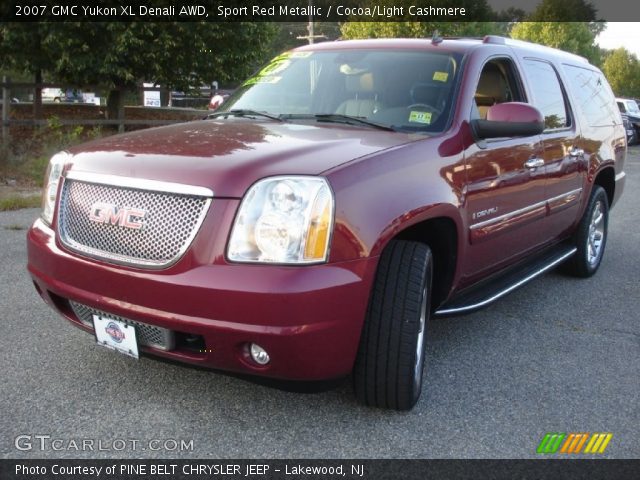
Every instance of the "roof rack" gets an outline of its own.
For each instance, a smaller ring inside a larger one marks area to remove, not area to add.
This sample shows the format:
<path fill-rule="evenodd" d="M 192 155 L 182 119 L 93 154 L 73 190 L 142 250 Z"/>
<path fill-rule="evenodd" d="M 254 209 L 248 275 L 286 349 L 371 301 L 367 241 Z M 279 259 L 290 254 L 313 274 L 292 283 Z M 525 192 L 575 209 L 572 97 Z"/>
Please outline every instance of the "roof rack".
<path fill-rule="evenodd" d="M 443 38 L 446 40 L 482 40 L 485 38 L 481 36 L 444 36 Z"/>
<path fill-rule="evenodd" d="M 486 44 L 498 44 L 503 45 L 506 43 L 504 37 L 495 35 L 487 35 L 481 40 Z"/>
<path fill-rule="evenodd" d="M 440 38 L 447 40 L 479 40 L 486 44 L 502 44 L 502 45 L 506 44 L 507 38 L 502 36 L 494 35 L 487 35 L 483 36 L 445 36 Z"/>

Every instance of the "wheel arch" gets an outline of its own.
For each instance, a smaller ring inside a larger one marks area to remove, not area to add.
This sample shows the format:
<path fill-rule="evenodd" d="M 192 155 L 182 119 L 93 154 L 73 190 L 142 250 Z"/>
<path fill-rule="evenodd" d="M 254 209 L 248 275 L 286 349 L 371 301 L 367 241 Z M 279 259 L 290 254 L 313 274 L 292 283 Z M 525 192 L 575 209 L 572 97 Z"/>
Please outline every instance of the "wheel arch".
<path fill-rule="evenodd" d="M 594 180 L 593 185 L 599 185 L 605 190 L 609 204 L 609 206 L 612 206 L 614 201 L 615 195 L 615 170 L 613 166 L 609 165 L 601 169 L 596 175 Z"/>
<path fill-rule="evenodd" d="M 428 245 L 432 252 L 433 264 L 433 276 L 431 306 L 433 311 L 448 297 L 454 282 L 459 256 L 459 244 L 460 236 L 457 222 L 451 216 L 438 216 L 425 219 L 407 227 L 397 233 L 392 239 L 415 241 Z"/>

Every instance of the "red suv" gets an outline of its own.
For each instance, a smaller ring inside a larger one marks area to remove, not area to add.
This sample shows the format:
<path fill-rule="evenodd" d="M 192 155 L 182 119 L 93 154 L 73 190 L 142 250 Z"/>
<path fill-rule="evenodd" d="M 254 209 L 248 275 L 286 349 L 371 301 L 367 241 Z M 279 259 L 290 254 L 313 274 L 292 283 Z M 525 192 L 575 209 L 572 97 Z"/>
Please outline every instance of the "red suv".
<path fill-rule="evenodd" d="M 42 298 L 77 327 L 95 335 L 98 343 L 136 357 L 142 352 L 193 364 L 283 379 L 316 380 L 353 374 L 356 396 L 366 404 L 398 409 L 410 409 L 419 398 L 422 384 L 426 323 L 430 317 L 462 314 L 484 306 L 558 264 L 584 278 L 597 272 L 606 245 L 608 212 L 623 192 L 626 136 L 614 97 L 604 75 L 583 58 L 544 47 L 490 36 L 482 40 L 365 40 L 315 44 L 282 54 L 248 80 L 208 119 L 101 139 L 54 155 L 47 174 L 43 213 L 28 233 L 29 271 Z"/>

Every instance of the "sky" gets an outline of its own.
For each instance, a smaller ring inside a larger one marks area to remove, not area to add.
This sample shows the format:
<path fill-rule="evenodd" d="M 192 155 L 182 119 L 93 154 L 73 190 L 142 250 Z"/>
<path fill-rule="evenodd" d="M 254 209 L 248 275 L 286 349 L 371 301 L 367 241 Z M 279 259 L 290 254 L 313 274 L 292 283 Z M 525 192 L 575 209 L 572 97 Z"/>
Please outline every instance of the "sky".
<path fill-rule="evenodd" d="M 623 47 L 635 54 L 640 58 L 640 22 L 609 22 L 606 29 L 597 39 L 598 44 L 603 48 L 611 49 Z"/>

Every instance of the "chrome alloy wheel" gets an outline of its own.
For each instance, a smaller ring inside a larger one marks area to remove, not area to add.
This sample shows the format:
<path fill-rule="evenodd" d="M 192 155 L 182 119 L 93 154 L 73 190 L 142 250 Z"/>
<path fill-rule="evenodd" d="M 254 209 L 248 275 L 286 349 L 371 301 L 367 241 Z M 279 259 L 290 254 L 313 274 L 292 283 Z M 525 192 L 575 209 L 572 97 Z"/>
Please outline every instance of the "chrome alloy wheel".
<path fill-rule="evenodd" d="M 416 359 L 414 367 L 415 375 L 415 384 L 419 386 L 421 385 L 422 377 L 422 366 L 424 359 L 425 344 L 424 339 L 426 326 L 427 308 L 427 291 L 425 287 L 423 291 L 420 310 L 419 329 L 416 341 Z"/>
<path fill-rule="evenodd" d="M 589 226 L 589 230 L 587 240 L 587 257 L 588 263 L 592 266 L 597 264 L 601 256 L 604 236 L 604 221 L 603 206 L 601 201 L 598 201 L 594 207 Z"/>

